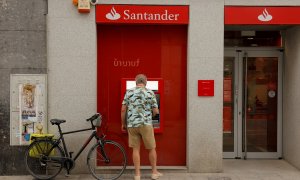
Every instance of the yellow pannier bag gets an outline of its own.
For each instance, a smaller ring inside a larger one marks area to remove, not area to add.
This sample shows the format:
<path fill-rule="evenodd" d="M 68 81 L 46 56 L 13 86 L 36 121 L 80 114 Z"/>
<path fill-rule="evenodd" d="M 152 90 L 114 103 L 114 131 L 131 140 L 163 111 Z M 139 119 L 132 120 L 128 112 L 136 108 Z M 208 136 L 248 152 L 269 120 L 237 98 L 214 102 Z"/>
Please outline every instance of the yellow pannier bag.
<path fill-rule="evenodd" d="M 39 143 L 39 146 L 34 147 L 30 149 L 29 154 L 30 157 L 40 157 L 38 156 L 42 153 L 45 153 L 49 151 L 49 150 L 52 146 L 53 145 L 46 143 L 43 142 Z M 44 139 L 51 139 L 55 136 L 52 134 L 36 134 L 32 133 L 31 135 L 30 133 L 30 143 L 34 142 L 35 140 Z M 52 156 L 55 154 L 54 150 L 52 150 L 49 155 L 53 155 Z"/>

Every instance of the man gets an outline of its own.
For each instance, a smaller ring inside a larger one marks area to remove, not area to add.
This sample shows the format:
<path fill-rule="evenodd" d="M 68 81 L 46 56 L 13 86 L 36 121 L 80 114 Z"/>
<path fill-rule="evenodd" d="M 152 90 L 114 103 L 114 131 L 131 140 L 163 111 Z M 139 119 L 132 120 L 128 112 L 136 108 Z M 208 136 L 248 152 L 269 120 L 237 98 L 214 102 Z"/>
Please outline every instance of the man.
<path fill-rule="evenodd" d="M 146 88 L 147 80 L 146 76 L 142 74 L 138 74 L 135 79 L 136 83 L 136 87 L 131 89 L 126 92 L 122 105 L 121 111 L 122 129 L 128 131 L 129 145 L 132 149 L 132 155 L 133 161 L 135 168 L 135 180 L 140 180 L 141 173 L 140 172 L 140 142 L 142 138 L 144 143 L 145 148 L 149 151 L 149 160 L 152 167 L 152 172 L 151 179 L 158 179 L 162 174 L 157 171 L 157 167 L 156 165 L 157 161 L 156 144 L 154 136 L 154 132 L 152 124 L 152 117 L 159 113 L 157 102 L 154 94 L 151 90 Z M 125 121 L 126 115 L 127 113 L 127 118 Z"/>

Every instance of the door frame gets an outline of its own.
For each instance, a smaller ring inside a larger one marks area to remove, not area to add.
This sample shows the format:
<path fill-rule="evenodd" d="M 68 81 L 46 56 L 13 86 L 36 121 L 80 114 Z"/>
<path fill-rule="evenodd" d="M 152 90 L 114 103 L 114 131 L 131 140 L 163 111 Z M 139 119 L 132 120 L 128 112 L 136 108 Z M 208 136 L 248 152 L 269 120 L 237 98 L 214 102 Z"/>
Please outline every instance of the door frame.
<path fill-rule="evenodd" d="M 234 90 L 233 96 L 233 100 L 234 104 L 233 109 L 233 124 L 234 142 L 234 151 L 232 152 L 223 152 L 223 158 L 238 158 L 238 154 L 240 154 L 241 148 L 238 148 L 238 143 L 240 135 L 237 135 L 238 131 L 238 124 L 239 126 L 238 119 L 238 107 L 240 107 L 240 105 L 238 99 L 238 91 L 239 87 L 237 87 L 238 83 L 239 71 L 238 59 L 239 54 L 237 49 L 224 49 L 224 57 L 228 56 L 229 57 L 234 57 L 233 67 L 233 92 Z"/>
<path fill-rule="evenodd" d="M 235 57 L 234 62 L 234 87 L 234 116 L 234 152 L 223 152 L 223 158 L 261 158 L 266 159 L 270 158 L 274 159 L 282 157 L 282 104 L 283 74 L 283 50 L 279 48 L 259 48 L 255 47 L 251 48 L 247 47 L 248 48 L 224 48 L 224 56 Z M 243 74 L 244 74 L 243 61 L 243 57 L 246 52 L 248 57 L 271 57 L 275 55 L 278 59 L 278 79 L 277 113 L 277 152 L 244 152 L 243 149 L 243 132 L 243 120 L 244 105 L 243 84 L 244 79 Z"/>

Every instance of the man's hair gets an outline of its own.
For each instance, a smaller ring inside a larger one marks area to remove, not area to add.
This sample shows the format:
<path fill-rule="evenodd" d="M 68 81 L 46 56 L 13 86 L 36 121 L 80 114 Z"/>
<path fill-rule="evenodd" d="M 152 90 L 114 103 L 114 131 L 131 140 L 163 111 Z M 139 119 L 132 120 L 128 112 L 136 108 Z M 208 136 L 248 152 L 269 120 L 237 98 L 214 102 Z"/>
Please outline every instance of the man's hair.
<path fill-rule="evenodd" d="M 138 74 L 135 79 L 137 85 L 138 84 L 142 84 L 146 85 L 147 83 L 147 77 L 143 74 Z"/>

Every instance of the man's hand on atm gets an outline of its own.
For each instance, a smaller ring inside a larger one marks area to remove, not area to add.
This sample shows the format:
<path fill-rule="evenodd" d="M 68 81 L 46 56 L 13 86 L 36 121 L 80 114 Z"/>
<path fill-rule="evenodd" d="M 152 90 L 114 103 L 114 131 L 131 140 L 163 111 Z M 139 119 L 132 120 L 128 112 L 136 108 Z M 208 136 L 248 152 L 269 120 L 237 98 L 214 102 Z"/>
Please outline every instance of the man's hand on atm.
<path fill-rule="evenodd" d="M 157 115 L 158 113 L 159 115 L 159 109 L 157 108 L 153 108 L 152 111 L 153 111 L 152 115 L 153 117 Z"/>
<path fill-rule="evenodd" d="M 121 130 L 124 131 L 128 130 L 127 129 L 127 126 L 124 124 L 121 125 Z"/>

